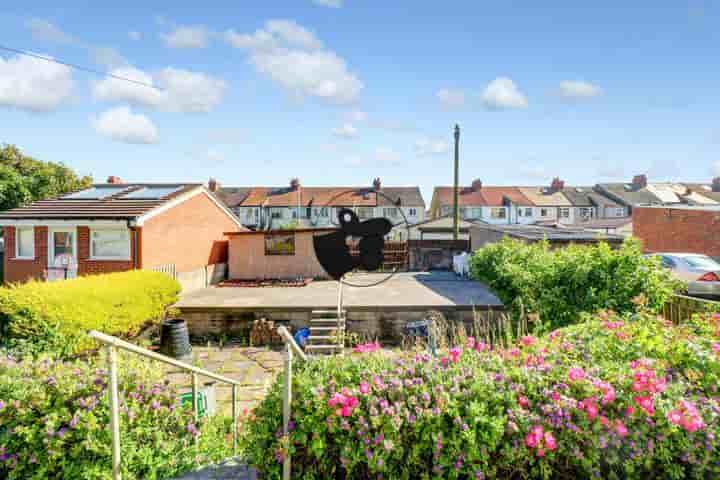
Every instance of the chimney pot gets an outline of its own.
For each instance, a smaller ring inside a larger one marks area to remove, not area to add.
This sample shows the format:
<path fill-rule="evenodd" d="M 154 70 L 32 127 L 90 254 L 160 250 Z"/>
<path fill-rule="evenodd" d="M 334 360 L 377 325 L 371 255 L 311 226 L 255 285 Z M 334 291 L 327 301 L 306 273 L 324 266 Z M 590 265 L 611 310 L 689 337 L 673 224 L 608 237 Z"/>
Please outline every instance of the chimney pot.
<path fill-rule="evenodd" d="M 300 186 L 300 182 L 299 178 L 295 177 L 290 180 L 290 188 L 293 190 L 297 190 Z"/>
<path fill-rule="evenodd" d="M 106 183 L 111 184 L 123 184 L 124 182 L 120 177 L 114 176 L 109 176 L 107 179 Z"/>
<path fill-rule="evenodd" d="M 551 191 L 554 193 L 563 190 L 565 185 L 563 179 L 562 181 L 559 177 L 555 177 L 552 181 L 551 186 Z"/>
<path fill-rule="evenodd" d="M 715 192 L 720 192 L 720 177 L 714 177 L 712 181 L 712 191 Z"/>
<path fill-rule="evenodd" d="M 381 189 L 381 180 L 379 177 L 375 177 L 373 181 L 373 187 L 376 191 Z"/>
<path fill-rule="evenodd" d="M 480 179 L 476 179 L 472 181 L 471 188 L 472 191 L 480 191 L 482 188 L 482 182 Z"/>
<path fill-rule="evenodd" d="M 637 189 L 639 189 L 647 187 L 647 184 L 648 180 L 646 175 L 644 174 L 634 175 L 632 182 L 632 185 Z"/>
<path fill-rule="evenodd" d="M 214 178 L 210 178 L 208 182 L 208 189 L 212 192 L 217 192 L 219 189 L 220 185 L 218 181 Z"/>

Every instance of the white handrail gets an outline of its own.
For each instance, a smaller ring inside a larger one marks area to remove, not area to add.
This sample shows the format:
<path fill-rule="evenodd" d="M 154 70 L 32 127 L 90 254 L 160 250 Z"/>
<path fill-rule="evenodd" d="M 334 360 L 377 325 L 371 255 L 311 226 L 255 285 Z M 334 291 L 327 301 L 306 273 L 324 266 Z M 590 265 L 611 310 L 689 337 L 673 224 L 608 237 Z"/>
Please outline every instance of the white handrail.
<path fill-rule="evenodd" d="M 116 337 L 92 330 L 88 332 L 89 336 L 107 345 L 108 357 L 109 392 L 110 414 L 110 423 L 112 443 L 112 480 L 121 480 L 121 463 L 118 388 L 117 375 L 117 348 L 122 349 L 141 356 L 172 365 L 192 373 L 192 403 L 196 422 L 198 417 L 197 395 L 198 391 L 197 384 L 197 376 L 201 375 L 225 383 L 232 385 L 233 449 L 235 453 L 237 449 L 237 390 L 240 382 L 209 371 L 154 352 L 124 341 Z"/>
<path fill-rule="evenodd" d="M 288 346 L 304 361 L 308 360 L 307 356 L 294 340 L 292 336 L 284 326 L 280 326 L 277 328 L 277 332 Z"/>

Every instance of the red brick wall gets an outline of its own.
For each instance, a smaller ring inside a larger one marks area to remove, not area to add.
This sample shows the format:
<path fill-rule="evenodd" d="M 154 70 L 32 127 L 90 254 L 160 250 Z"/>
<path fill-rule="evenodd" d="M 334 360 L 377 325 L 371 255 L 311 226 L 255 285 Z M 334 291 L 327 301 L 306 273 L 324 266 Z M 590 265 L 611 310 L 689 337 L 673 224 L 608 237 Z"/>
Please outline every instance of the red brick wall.
<path fill-rule="evenodd" d="M 35 247 L 35 259 L 15 259 L 15 227 L 4 227 L 5 250 L 4 259 L 4 281 L 10 283 L 23 282 L 33 278 L 39 279 L 43 279 L 47 263 L 47 246 L 48 232 L 47 227 L 34 227 Z"/>
<path fill-rule="evenodd" d="M 134 252 L 133 231 L 130 232 L 131 250 L 130 261 L 102 260 L 90 260 L 90 228 L 86 226 L 78 226 L 76 231 L 77 239 L 78 275 L 85 275 L 125 271 L 134 269 L 132 260 Z"/>
<path fill-rule="evenodd" d="M 720 257 L 720 212 L 664 208 L 651 208 L 635 207 L 633 211 L 633 234 L 641 240 L 647 253 L 660 252 L 695 253 L 705 254 L 714 257 Z"/>
<path fill-rule="evenodd" d="M 224 236 L 224 232 L 240 230 L 238 226 L 226 213 L 204 194 L 198 194 L 186 201 L 146 221 L 142 228 L 141 255 L 143 268 L 147 269 L 166 264 L 175 264 L 177 272 L 188 272 L 215 263 L 223 263 L 227 261 L 227 241 Z"/>

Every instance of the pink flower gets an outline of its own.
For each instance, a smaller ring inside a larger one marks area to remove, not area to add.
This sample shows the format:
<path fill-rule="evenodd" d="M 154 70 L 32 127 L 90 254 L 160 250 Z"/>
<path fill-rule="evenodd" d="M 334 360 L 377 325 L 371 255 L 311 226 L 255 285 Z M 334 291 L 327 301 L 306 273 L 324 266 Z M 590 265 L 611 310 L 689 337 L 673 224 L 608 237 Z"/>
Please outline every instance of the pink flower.
<path fill-rule="evenodd" d="M 359 386 L 359 390 L 361 394 L 366 395 L 370 392 L 371 387 L 370 386 L 367 382 L 361 382 Z"/>
<path fill-rule="evenodd" d="M 628 435 L 628 431 L 626 427 L 622 421 L 618 420 L 616 420 L 615 425 L 615 430 L 618 435 L 622 438 L 626 437 Z"/>
<path fill-rule="evenodd" d="M 523 396 L 520 396 L 518 399 L 518 404 L 523 408 L 527 408 L 530 406 L 530 402 L 527 397 Z"/>
<path fill-rule="evenodd" d="M 545 432 L 544 437 L 545 443 L 545 447 L 549 450 L 554 450 L 557 448 L 557 444 L 552 432 Z"/>
<path fill-rule="evenodd" d="M 574 382 L 575 381 L 579 381 L 584 379 L 586 375 L 585 372 L 582 368 L 578 367 L 574 367 L 569 369 L 568 376 L 569 380 Z"/>
<path fill-rule="evenodd" d="M 449 350 L 449 355 L 453 363 L 457 363 L 462 352 L 462 349 L 459 347 L 454 347 Z"/>
<path fill-rule="evenodd" d="M 443 367 L 445 367 L 447 366 L 449 362 L 449 358 L 447 357 L 442 357 L 441 359 L 440 357 L 440 362 Z"/>
<path fill-rule="evenodd" d="M 381 347 L 377 341 L 373 343 L 359 344 L 352 350 L 356 353 L 370 353 L 378 351 Z"/>
<path fill-rule="evenodd" d="M 560 395 L 557 391 L 553 391 L 550 395 L 551 399 L 556 402 L 560 400 Z"/>
<path fill-rule="evenodd" d="M 334 407 L 336 406 L 341 407 L 335 410 L 335 414 L 339 416 L 346 417 L 351 416 L 353 409 L 359 405 L 359 400 L 355 397 L 347 394 L 335 393 L 328 402 L 328 407 Z"/>
<path fill-rule="evenodd" d="M 469 337 L 467 338 L 466 347 L 468 349 L 474 349 L 476 342 L 474 337 Z"/>
<path fill-rule="evenodd" d="M 521 341 L 522 345 L 527 346 L 531 346 L 536 343 L 536 338 L 530 335 L 526 335 L 521 338 Z"/>
<path fill-rule="evenodd" d="M 536 449 L 536 455 L 539 457 L 543 457 L 546 450 L 554 451 L 557 447 L 556 439 L 550 431 L 545 432 L 542 426 L 537 425 L 533 427 L 529 433 L 525 437 L 525 445 L 529 448 Z"/>
<path fill-rule="evenodd" d="M 683 400 L 681 400 L 674 410 L 671 410 L 668 414 L 668 420 L 672 423 L 680 426 L 688 432 L 694 432 L 705 427 L 703 420 L 695 406 L 690 402 Z"/>
<path fill-rule="evenodd" d="M 720 343 L 714 343 L 712 346 L 712 350 L 717 354 L 720 355 Z"/>
<path fill-rule="evenodd" d="M 634 401 L 638 407 L 640 407 L 647 415 L 652 416 L 654 415 L 654 402 L 652 396 L 634 396 Z"/>

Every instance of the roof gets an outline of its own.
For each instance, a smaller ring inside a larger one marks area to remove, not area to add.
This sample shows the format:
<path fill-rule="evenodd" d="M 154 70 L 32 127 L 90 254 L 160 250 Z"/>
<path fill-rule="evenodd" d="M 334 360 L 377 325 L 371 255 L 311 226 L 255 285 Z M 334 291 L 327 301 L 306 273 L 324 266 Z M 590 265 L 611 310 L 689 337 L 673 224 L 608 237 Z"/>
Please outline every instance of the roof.
<path fill-rule="evenodd" d="M 577 228 L 555 228 L 536 225 L 525 225 L 513 224 L 503 225 L 475 224 L 472 229 L 484 229 L 499 232 L 511 237 L 527 240 L 536 241 L 547 240 L 551 242 L 594 242 L 605 241 L 613 243 L 620 243 L 624 241 L 625 237 L 615 234 L 611 234 Z"/>
<path fill-rule="evenodd" d="M 664 203 L 682 203 L 683 196 L 687 194 L 687 187 L 683 185 L 670 183 L 652 183 L 647 185 L 647 190 L 656 196 Z"/>
<path fill-rule="evenodd" d="M 578 207 L 590 207 L 595 206 L 590 196 L 593 192 L 592 187 L 580 186 L 574 186 L 572 187 L 566 187 L 562 189 L 562 193 L 570 203 L 572 205 Z"/>
<path fill-rule="evenodd" d="M 552 192 L 548 187 L 520 187 L 519 190 L 535 205 L 542 206 L 568 207 L 573 205 L 568 198 L 559 191 Z"/>
<path fill-rule="evenodd" d="M 698 205 L 680 204 L 675 205 L 642 205 L 637 208 L 639 208 L 667 209 L 668 210 L 690 210 L 695 211 L 716 212 L 720 212 L 720 204 L 710 205 Z"/>
<path fill-rule="evenodd" d="M 254 235 L 271 235 L 278 234 L 276 235 L 303 233 L 312 233 L 314 234 L 326 232 L 335 232 L 340 230 L 337 228 L 298 228 L 296 229 L 284 229 L 262 230 L 246 230 L 240 231 L 224 232 L 224 235 L 229 236 Z"/>
<path fill-rule="evenodd" d="M 520 205 L 532 205 L 532 202 L 522 193 L 518 187 L 508 186 L 483 186 L 475 190 L 471 187 L 460 187 L 458 193 L 458 206 L 503 206 L 505 203 L 505 199 Z M 434 188 L 433 197 L 433 203 L 437 202 L 437 206 L 445 206 L 454 204 L 454 187 L 450 186 L 440 186 Z"/>
<path fill-rule="evenodd" d="M 409 228 L 416 228 L 421 231 L 452 231 L 454 227 L 453 222 L 453 218 L 451 215 L 442 217 L 417 223 L 409 226 Z M 477 224 L 480 222 L 475 222 L 459 219 L 459 229 L 467 231 L 472 226 Z"/>
<path fill-rule="evenodd" d="M 582 223 L 582 227 L 588 229 L 614 229 L 623 227 L 632 223 L 632 217 L 620 217 L 618 218 L 613 218 L 597 219 L 588 221 Z"/>
<path fill-rule="evenodd" d="M 193 190 L 204 187 L 200 183 L 186 184 L 133 183 L 131 184 L 96 184 L 91 187 L 72 194 L 64 194 L 55 198 L 33 202 L 29 205 L 13 209 L 0 213 L 0 220 L 7 219 L 133 219 L 143 215 L 173 199 Z M 133 193 L 139 197 L 143 191 L 152 191 L 146 189 L 160 189 L 164 192 L 170 192 L 155 198 L 132 198 Z M 93 192 L 103 192 L 96 195 L 103 198 L 82 198 L 81 192 Z M 127 187 L 113 194 L 107 194 L 121 188 Z M 81 198 L 71 198 L 76 195 Z"/>
<path fill-rule="evenodd" d="M 636 205 L 653 204 L 662 203 L 661 199 L 655 195 L 646 188 L 638 188 L 629 183 L 602 183 L 597 185 L 598 189 L 612 195 L 613 198 L 620 201 L 626 205 L 632 206 Z"/>
<path fill-rule="evenodd" d="M 377 195 L 372 188 L 364 187 L 345 187 L 341 186 L 327 187 L 307 187 L 301 186 L 296 189 L 289 187 L 244 187 L 224 188 L 222 197 L 229 207 L 258 207 L 262 206 L 273 207 L 304 206 L 386 206 L 397 205 L 398 200 L 402 206 L 412 206 L 425 209 L 425 204 L 418 186 L 406 187 L 384 187 L 380 190 L 381 194 Z"/>
<path fill-rule="evenodd" d="M 720 202 L 720 192 L 713 191 L 713 188 L 711 184 L 691 183 L 685 183 L 684 185 L 692 192 L 717 202 Z"/>

